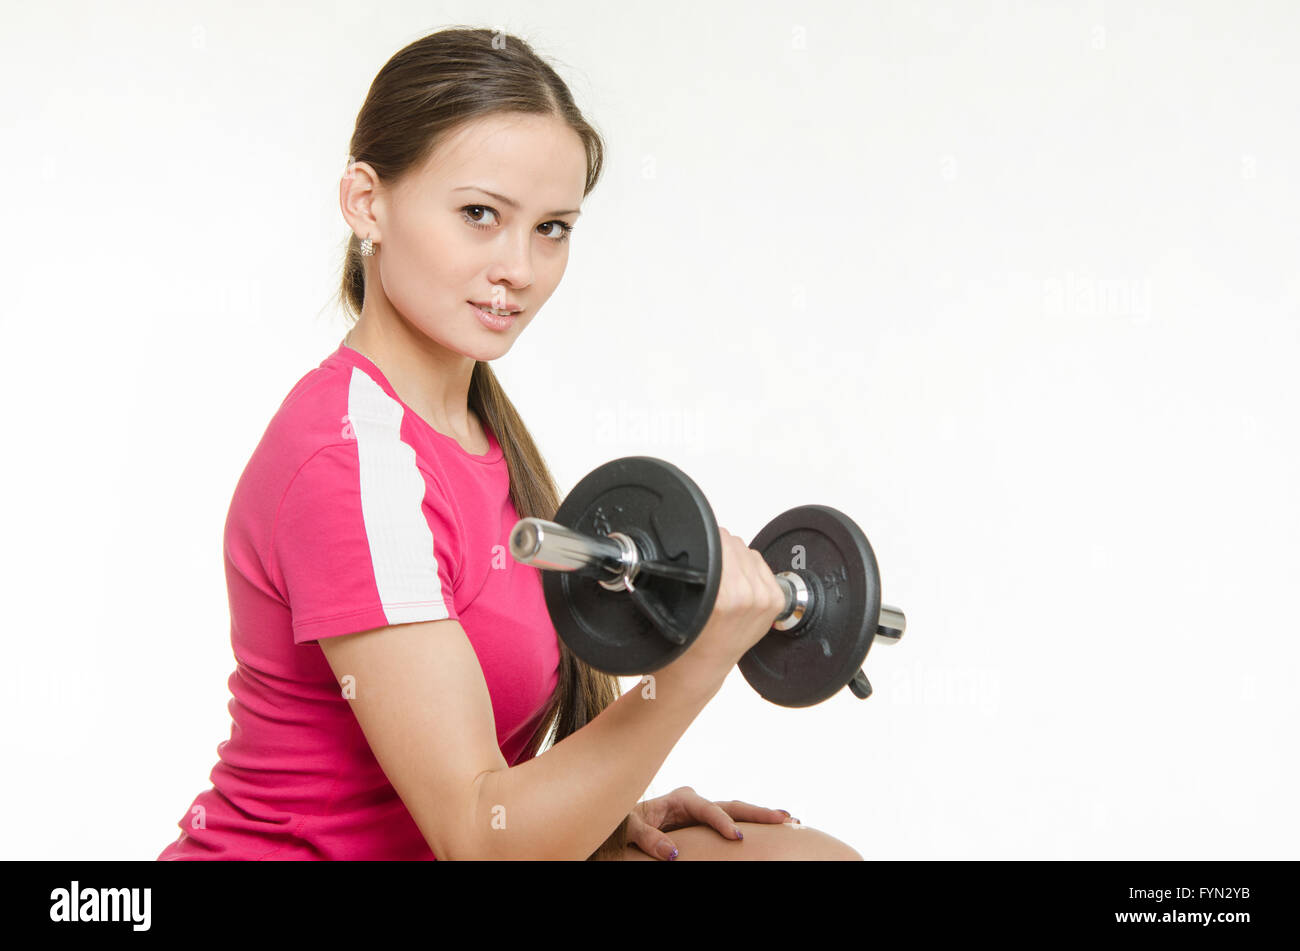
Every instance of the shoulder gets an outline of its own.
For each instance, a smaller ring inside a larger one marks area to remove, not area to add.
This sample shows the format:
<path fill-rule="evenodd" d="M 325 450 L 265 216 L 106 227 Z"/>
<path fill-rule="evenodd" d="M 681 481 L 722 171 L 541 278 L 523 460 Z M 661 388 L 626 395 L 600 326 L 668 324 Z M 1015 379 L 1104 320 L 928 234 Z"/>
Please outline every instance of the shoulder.
<path fill-rule="evenodd" d="M 268 424 L 242 475 L 235 500 L 240 516 L 262 524 L 276 519 L 286 501 L 323 508 L 335 505 L 354 508 L 364 505 L 371 513 L 421 500 L 451 510 L 453 479 L 434 442 L 419 438 L 418 428 L 406 421 L 406 409 L 364 370 L 337 359 L 329 359 L 297 380 Z"/>
<path fill-rule="evenodd" d="M 347 419 L 348 368 L 326 362 L 305 374 L 294 384 L 266 425 L 242 472 L 232 497 L 228 529 L 237 529 L 251 538 L 271 523 L 290 488 L 304 475 L 320 480 L 335 477 L 346 471 L 349 459 L 355 460 L 356 448 Z"/>
<path fill-rule="evenodd" d="M 388 457 L 386 468 L 414 467 L 413 450 L 402 442 L 403 409 L 365 370 L 331 358 L 301 377 L 289 391 L 268 424 L 249 464 L 259 475 L 257 482 L 262 491 L 286 490 L 302 473 L 326 473 L 379 465 Z M 365 434 L 367 450 L 363 455 L 359 449 L 360 435 Z M 384 452 L 386 446 L 397 452 Z"/>
<path fill-rule="evenodd" d="M 263 441 L 279 451 L 297 456 L 302 463 L 323 448 L 345 444 L 355 439 L 348 417 L 351 391 L 356 384 L 353 379 L 354 373 L 366 376 L 358 369 L 332 364 L 322 364 L 302 377 L 283 400 L 267 427 Z"/>

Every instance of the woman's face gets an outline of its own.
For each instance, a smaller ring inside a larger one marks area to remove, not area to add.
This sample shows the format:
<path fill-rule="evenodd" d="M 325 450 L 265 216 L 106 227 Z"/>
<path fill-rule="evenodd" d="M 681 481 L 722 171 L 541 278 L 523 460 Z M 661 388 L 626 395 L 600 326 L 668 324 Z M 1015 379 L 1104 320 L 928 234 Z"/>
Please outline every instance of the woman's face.
<path fill-rule="evenodd" d="M 368 266 L 368 291 L 377 272 L 385 300 L 410 326 L 440 346 L 477 360 L 490 361 L 505 354 L 556 288 L 566 268 L 570 245 L 566 235 L 578 218 L 586 180 L 587 158 L 581 138 L 560 119 L 516 113 L 479 119 L 459 129 L 424 164 L 390 189 L 376 183 L 367 213 L 364 201 L 349 202 L 346 175 L 342 195 L 345 216 L 359 237 L 372 236 L 377 249 Z M 471 301 L 522 312 L 495 328 L 478 315 Z M 365 309 L 369 311 L 373 297 L 367 293 Z"/>

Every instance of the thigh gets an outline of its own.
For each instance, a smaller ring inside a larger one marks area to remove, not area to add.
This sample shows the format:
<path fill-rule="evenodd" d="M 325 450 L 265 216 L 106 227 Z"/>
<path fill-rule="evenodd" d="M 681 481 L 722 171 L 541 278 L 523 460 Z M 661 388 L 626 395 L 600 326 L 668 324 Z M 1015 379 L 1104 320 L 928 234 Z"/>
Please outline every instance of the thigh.
<path fill-rule="evenodd" d="M 679 850 L 678 861 L 777 860 L 862 860 L 862 856 L 845 843 L 822 831 L 808 826 L 796 826 L 790 823 L 772 824 L 740 821 L 736 823 L 745 838 L 738 841 L 725 838 L 710 826 L 696 825 L 666 832 Z M 662 861 L 643 852 L 636 845 L 627 845 L 621 860 L 648 861 Z"/>

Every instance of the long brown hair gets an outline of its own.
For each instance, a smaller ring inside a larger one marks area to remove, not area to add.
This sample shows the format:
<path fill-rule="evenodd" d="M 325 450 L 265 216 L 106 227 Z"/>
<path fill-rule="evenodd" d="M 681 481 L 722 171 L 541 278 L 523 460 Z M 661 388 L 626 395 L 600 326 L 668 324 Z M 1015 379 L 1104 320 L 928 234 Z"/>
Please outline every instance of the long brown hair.
<path fill-rule="evenodd" d="M 593 189 L 601 174 L 604 149 L 602 138 L 580 113 L 564 81 L 522 38 L 483 28 L 454 27 L 429 34 L 396 52 L 377 74 L 359 111 L 349 148 L 349 159 L 370 164 L 381 181 L 392 183 L 424 163 L 442 141 L 464 123 L 496 113 L 519 112 L 554 116 L 564 121 L 583 139 L 589 164 L 583 197 Z M 468 394 L 469 407 L 490 427 L 504 451 L 510 478 L 510 497 L 519 515 L 552 519 L 561 501 L 557 485 L 533 438 L 487 362 L 475 362 Z M 554 734 L 548 745 L 555 745 L 593 719 L 622 693 L 616 678 L 585 665 L 560 641 L 559 682 L 520 760 L 535 756 Z M 345 256 L 340 301 L 353 322 L 360 318 L 365 294 L 365 276 L 358 235 L 351 235 Z M 589 859 L 615 858 L 627 844 L 626 817 Z"/>

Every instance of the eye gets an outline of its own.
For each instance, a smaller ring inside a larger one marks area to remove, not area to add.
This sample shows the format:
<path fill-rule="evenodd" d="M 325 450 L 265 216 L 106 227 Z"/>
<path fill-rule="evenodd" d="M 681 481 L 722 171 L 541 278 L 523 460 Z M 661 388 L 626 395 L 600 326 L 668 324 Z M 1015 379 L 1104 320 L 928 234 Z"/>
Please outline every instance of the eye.
<path fill-rule="evenodd" d="M 493 209 L 486 206 L 478 205 L 468 205 L 461 209 L 467 222 L 477 227 L 487 227 L 487 225 L 479 224 L 479 219 L 471 217 L 469 213 L 474 210 L 493 214 L 495 217 L 496 213 Z"/>
<path fill-rule="evenodd" d="M 495 217 L 497 214 L 495 210 L 487 206 L 479 205 L 468 205 L 461 208 L 463 219 L 474 228 L 485 229 L 491 226 L 481 223 L 481 217 L 474 217 L 473 212 L 490 213 Z M 575 226 L 557 219 L 543 224 L 539 228 L 557 226 L 560 230 L 557 237 L 555 232 L 545 235 L 558 244 L 567 240 Z"/>
<path fill-rule="evenodd" d="M 562 242 L 568 240 L 569 236 L 574 229 L 574 226 L 559 220 L 544 223 L 541 227 L 552 225 L 558 226 L 560 230 L 558 237 L 554 237 L 554 232 L 547 237 L 553 237 L 556 243 Z"/>

